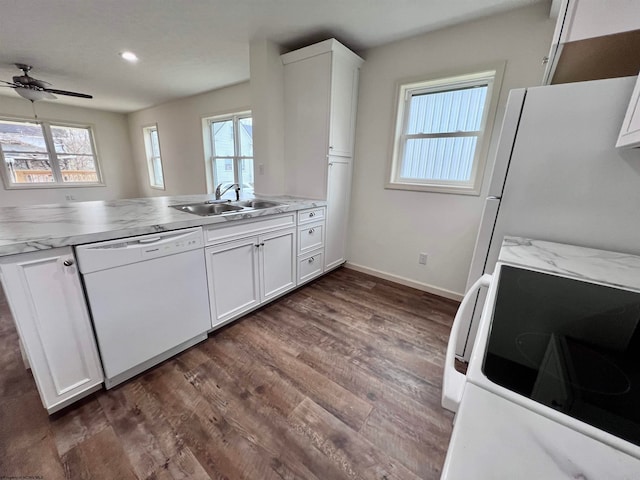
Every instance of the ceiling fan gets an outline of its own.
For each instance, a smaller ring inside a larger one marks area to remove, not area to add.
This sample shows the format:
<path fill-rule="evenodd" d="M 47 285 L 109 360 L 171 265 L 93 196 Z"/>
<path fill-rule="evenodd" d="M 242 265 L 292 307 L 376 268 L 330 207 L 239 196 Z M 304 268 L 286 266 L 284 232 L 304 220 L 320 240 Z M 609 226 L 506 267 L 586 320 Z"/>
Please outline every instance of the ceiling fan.
<path fill-rule="evenodd" d="M 32 66 L 19 63 L 15 63 L 16 67 L 22 71 L 23 75 L 13 76 L 12 82 L 0 80 L 0 82 L 6 84 L 1 86 L 12 88 L 21 96 L 33 102 L 38 100 L 49 99 L 57 99 L 53 94 L 63 95 L 90 99 L 94 97 L 87 94 L 50 88 L 50 83 L 30 77 L 28 72 L 32 69 Z"/>

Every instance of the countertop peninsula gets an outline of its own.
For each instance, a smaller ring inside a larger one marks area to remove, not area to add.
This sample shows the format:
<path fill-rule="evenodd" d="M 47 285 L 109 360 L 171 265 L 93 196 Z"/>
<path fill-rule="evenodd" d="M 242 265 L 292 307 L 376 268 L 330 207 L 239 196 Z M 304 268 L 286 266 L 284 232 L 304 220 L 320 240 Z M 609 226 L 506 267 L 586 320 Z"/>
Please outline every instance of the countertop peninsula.
<path fill-rule="evenodd" d="M 256 197 L 266 200 L 280 202 L 279 206 L 261 209 L 246 209 L 239 211 L 204 217 L 177 210 L 170 206 L 214 200 L 214 195 L 194 195 L 154 197 L 104 201 L 93 201 L 25 206 L 0 207 L 0 256 L 9 255 L 52 248 L 120 238 L 163 231 L 228 222 L 322 206 L 326 205 L 326 201 L 304 199 L 286 196 Z"/>

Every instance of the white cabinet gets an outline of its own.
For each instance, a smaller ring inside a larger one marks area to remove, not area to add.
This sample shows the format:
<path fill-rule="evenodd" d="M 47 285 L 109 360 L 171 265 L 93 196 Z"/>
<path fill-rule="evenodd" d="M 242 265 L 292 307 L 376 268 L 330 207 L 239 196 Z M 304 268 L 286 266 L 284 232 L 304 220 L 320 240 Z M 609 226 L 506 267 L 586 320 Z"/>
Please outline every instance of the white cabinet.
<path fill-rule="evenodd" d="M 640 3 L 636 0 L 564 0 L 560 9 L 542 84 L 555 84 L 636 75 L 640 67 L 640 57 L 636 54 L 640 49 Z"/>
<path fill-rule="evenodd" d="M 0 268 L 4 288 L 20 337 L 25 349 L 44 407 L 51 413 L 100 388 L 103 380 L 103 374 L 77 268 L 71 247 L 65 247 L 4 257 L 0 259 Z"/>
<path fill-rule="evenodd" d="M 297 284 L 300 285 L 322 274 L 325 270 L 324 264 L 326 236 L 325 231 L 327 230 L 325 221 L 326 215 L 325 207 L 319 207 L 310 209 L 302 210 L 298 212 L 298 249 Z"/>
<path fill-rule="evenodd" d="M 258 256 L 259 243 L 256 236 L 211 247 L 205 249 L 209 289 L 212 323 L 213 328 L 254 308 L 260 304 L 260 296 Z"/>
<path fill-rule="evenodd" d="M 353 53 L 339 49 L 333 53 L 331 73 L 331 103 L 329 123 L 329 155 L 335 156 L 352 157 L 353 155 L 358 86 L 360 62 L 353 58 Z"/>
<path fill-rule="evenodd" d="M 264 302 L 282 294 L 296 286 L 296 275 L 295 271 L 296 267 L 296 231 L 293 229 L 275 232 L 258 237 L 260 248 L 258 249 L 259 253 L 259 260 L 261 276 L 261 301 Z"/>
<path fill-rule="evenodd" d="M 320 249 L 309 254 L 303 255 L 298 258 L 298 284 L 304 283 L 322 274 L 324 270 L 323 262 L 324 250 Z"/>
<path fill-rule="evenodd" d="M 338 266 L 346 261 L 346 246 L 351 182 L 352 166 L 350 162 L 345 162 L 339 157 L 331 157 L 328 166 L 328 180 L 329 186 L 327 200 L 325 253 L 325 269 L 330 269 Z"/>
<path fill-rule="evenodd" d="M 298 255 L 305 254 L 323 247 L 324 245 L 324 234 L 325 226 L 324 221 L 306 224 L 305 224 L 298 228 Z"/>
<path fill-rule="evenodd" d="M 258 235 L 250 235 L 233 241 L 218 243 L 205 249 L 212 322 L 212 327 L 217 327 L 296 287 L 296 228 L 288 228 L 265 232 Z M 235 236 L 241 236 L 242 232 L 251 233 L 259 229 L 262 221 L 249 222 L 233 226 Z M 219 229 L 211 228 L 206 234 L 208 238 L 227 238 L 226 226 Z M 294 216 L 289 215 L 265 220 L 270 223 L 287 221 Z"/>
<path fill-rule="evenodd" d="M 336 267 L 346 260 L 345 252 L 347 219 L 350 203 L 350 190 L 356 114 L 359 69 L 363 60 L 333 38 L 281 56 L 284 66 L 285 108 L 285 134 L 286 194 L 327 200 L 327 211 L 325 236 L 327 248 L 323 256 L 325 269 Z M 340 167 L 333 169 L 332 164 Z"/>
<path fill-rule="evenodd" d="M 631 98 L 621 129 L 616 145 L 616 147 L 622 147 L 626 148 L 633 147 L 640 147 L 640 75 L 639 75 L 634 89 Z"/>

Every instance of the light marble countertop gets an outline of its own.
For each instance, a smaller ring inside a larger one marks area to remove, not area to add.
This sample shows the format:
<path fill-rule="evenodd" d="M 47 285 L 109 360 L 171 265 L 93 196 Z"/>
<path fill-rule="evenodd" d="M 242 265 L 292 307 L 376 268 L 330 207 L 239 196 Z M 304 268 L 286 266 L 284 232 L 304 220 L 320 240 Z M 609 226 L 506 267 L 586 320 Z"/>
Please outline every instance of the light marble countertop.
<path fill-rule="evenodd" d="M 0 207 L 0 256 L 59 247 L 120 238 L 137 235 L 226 222 L 282 213 L 326 205 L 325 201 L 303 199 L 285 196 L 261 198 L 282 203 L 282 205 L 264 209 L 246 210 L 205 217 L 196 215 L 175 209 L 169 206 L 214 200 L 214 195 L 189 195 L 187 196 L 155 197 L 106 201 L 95 201 L 15 207 Z"/>
<path fill-rule="evenodd" d="M 545 241 L 516 237 L 504 237 L 498 261 L 505 263 L 519 265 L 588 281 L 598 283 L 640 291 L 640 256 L 569 245 Z"/>

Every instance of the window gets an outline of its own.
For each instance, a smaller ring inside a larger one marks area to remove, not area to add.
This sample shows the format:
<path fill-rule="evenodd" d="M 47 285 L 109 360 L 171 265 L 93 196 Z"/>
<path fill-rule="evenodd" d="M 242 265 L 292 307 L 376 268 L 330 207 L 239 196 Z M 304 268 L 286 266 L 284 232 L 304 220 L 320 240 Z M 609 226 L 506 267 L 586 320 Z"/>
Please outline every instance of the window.
<path fill-rule="evenodd" d="M 488 118 L 493 118 L 498 95 L 492 96 L 497 70 L 492 70 L 479 73 L 401 85 L 399 91 L 398 110 L 390 176 L 387 188 L 395 188 L 453 193 L 479 194 L 490 132 L 486 128 Z"/>
<path fill-rule="evenodd" d="M 151 187 L 164 190 L 165 187 L 164 182 L 159 140 L 157 125 L 147 127 L 143 127 L 143 131 L 144 139 L 150 185 Z"/>
<path fill-rule="evenodd" d="M 90 126 L 75 126 L 39 121 L 0 120 L 0 132 L 1 162 L 6 188 L 41 188 L 98 185 L 102 183 L 95 150 L 92 132 Z"/>
<path fill-rule="evenodd" d="M 211 141 L 211 155 L 213 182 L 214 187 L 221 184 L 223 190 L 236 182 L 243 192 L 252 194 L 254 190 L 254 172 L 253 153 L 252 120 L 250 112 L 206 119 Z"/>

